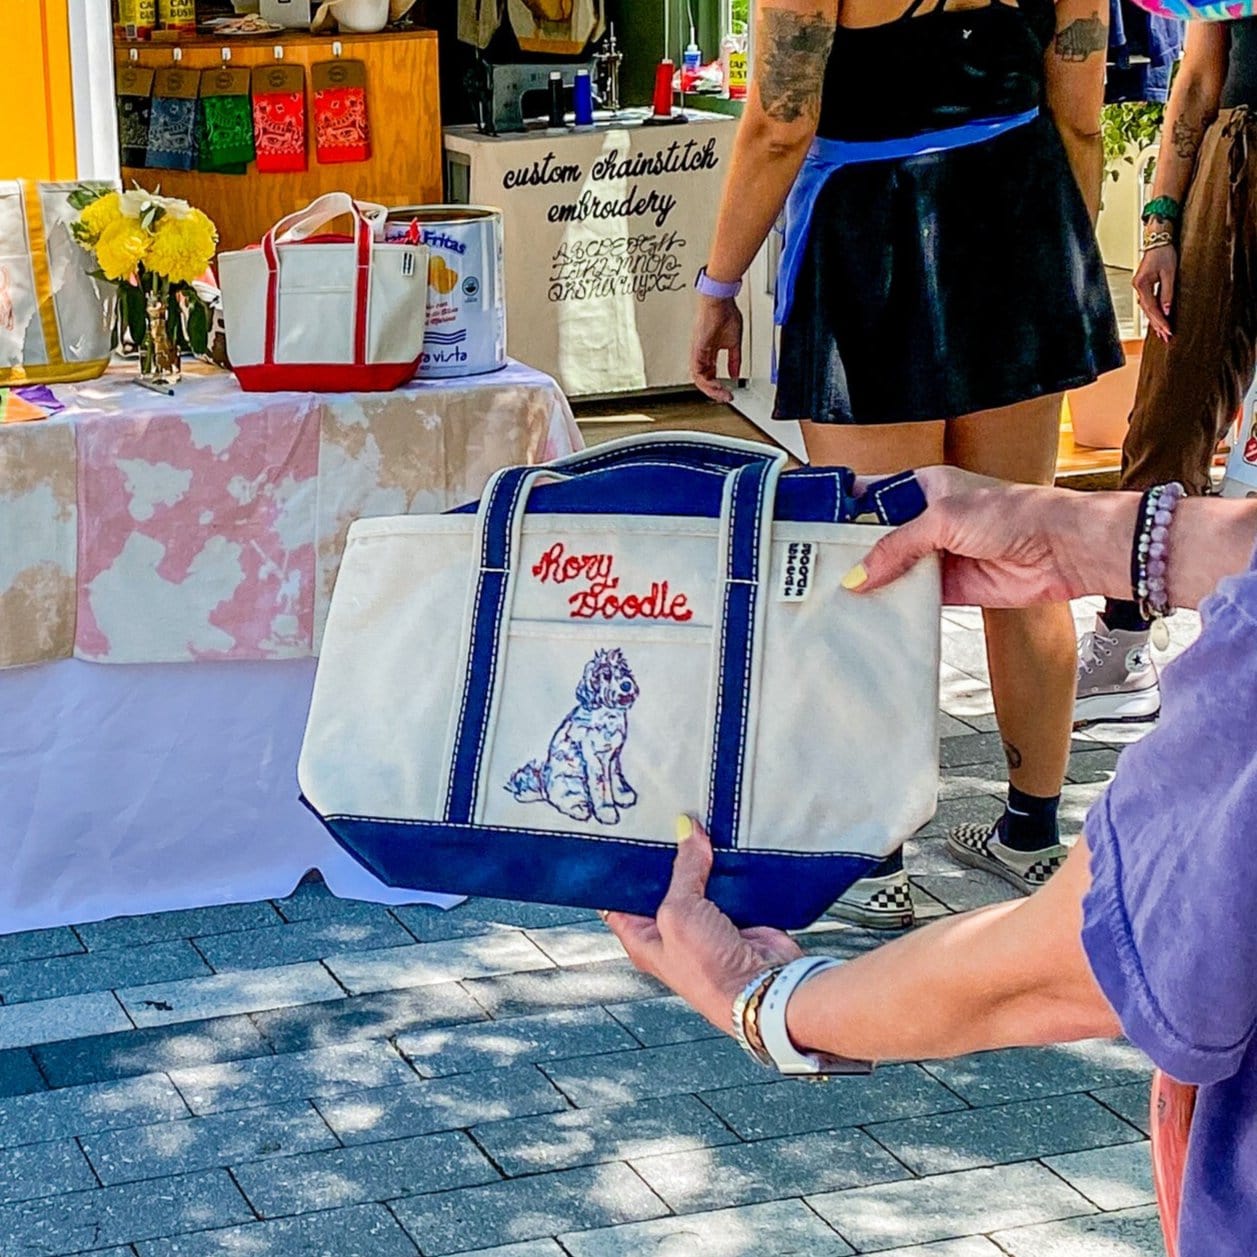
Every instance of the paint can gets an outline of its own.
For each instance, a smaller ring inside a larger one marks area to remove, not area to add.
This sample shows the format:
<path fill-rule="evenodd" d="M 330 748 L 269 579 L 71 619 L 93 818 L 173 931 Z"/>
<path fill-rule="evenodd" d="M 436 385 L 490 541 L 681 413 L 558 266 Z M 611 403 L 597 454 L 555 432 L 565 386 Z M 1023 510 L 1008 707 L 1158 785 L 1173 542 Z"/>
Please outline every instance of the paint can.
<path fill-rule="evenodd" d="M 429 282 L 426 333 L 418 378 L 446 378 L 481 374 L 498 370 L 506 364 L 506 310 L 503 277 L 503 223 L 500 209 L 456 204 L 390 208 L 385 228 L 385 240 L 425 243 L 429 250 Z"/>

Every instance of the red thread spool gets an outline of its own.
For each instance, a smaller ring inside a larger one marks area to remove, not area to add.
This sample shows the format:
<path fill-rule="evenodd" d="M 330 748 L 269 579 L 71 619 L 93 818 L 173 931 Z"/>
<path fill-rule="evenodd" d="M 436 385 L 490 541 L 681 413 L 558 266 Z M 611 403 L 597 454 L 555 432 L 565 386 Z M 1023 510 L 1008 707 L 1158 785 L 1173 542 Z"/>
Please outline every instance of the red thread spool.
<path fill-rule="evenodd" d="M 673 94 L 674 64 L 671 59 L 665 58 L 659 63 L 656 72 L 653 100 L 653 113 L 656 118 L 671 118 Z"/>

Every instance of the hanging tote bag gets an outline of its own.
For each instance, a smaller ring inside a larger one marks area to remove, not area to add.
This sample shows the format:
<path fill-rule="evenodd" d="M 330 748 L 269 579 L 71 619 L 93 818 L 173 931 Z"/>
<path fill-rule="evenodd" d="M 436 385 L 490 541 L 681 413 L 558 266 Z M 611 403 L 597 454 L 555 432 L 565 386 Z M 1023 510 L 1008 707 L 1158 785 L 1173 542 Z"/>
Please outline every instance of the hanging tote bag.
<path fill-rule="evenodd" d="M 246 391 L 298 390 L 319 392 L 384 391 L 400 387 L 414 376 L 422 351 L 426 320 L 428 251 L 424 245 L 383 242 L 383 209 L 361 205 L 345 193 L 328 193 L 281 221 L 266 234 L 259 248 L 222 253 L 219 265 L 228 355 L 241 386 Z M 354 221 L 353 237 L 317 236 L 330 221 L 347 213 Z M 364 211 L 376 211 L 374 224 Z"/>
<path fill-rule="evenodd" d="M 86 381 L 100 376 L 108 366 L 116 297 L 112 286 L 92 278 L 93 258 L 71 235 L 71 225 L 79 214 L 68 198 L 85 184 L 66 182 L 0 181 L 0 386 Z"/>
<path fill-rule="evenodd" d="M 932 816 L 936 801 L 940 599 L 938 565 L 928 560 L 887 590 L 860 597 L 841 589 L 841 580 L 888 524 L 913 516 L 924 503 L 913 477 L 884 482 L 858 500 L 846 469 L 783 471 L 784 455 L 764 445 L 668 433 L 616 442 L 542 466 L 509 468 L 494 475 L 477 507 L 441 516 L 362 519 L 352 526 L 332 600 L 298 772 L 304 798 L 346 850 L 389 885 L 653 914 L 670 880 L 677 813 L 700 815 L 716 848 L 709 893 L 737 922 L 798 927 L 811 921 Z"/>

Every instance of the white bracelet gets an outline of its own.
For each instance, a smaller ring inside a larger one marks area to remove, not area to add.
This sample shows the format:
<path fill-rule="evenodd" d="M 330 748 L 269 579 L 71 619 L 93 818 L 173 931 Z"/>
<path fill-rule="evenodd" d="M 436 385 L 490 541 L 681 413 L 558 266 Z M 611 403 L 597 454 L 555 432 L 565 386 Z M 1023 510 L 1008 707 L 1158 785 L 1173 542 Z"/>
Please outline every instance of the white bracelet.
<path fill-rule="evenodd" d="M 872 1061 L 856 1061 L 820 1053 L 800 1053 L 790 1039 L 786 1026 L 786 1013 L 789 999 L 802 984 L 824 971 L 839 966 L 842 962 L 828 957 L 808 956 L 789 963 L 773 980 L 764 998 L 760 1011 L 759 1027 L 765 1049 L 780 1073 L 791 1076 L 871 1073 L 874 1066 Z"/>

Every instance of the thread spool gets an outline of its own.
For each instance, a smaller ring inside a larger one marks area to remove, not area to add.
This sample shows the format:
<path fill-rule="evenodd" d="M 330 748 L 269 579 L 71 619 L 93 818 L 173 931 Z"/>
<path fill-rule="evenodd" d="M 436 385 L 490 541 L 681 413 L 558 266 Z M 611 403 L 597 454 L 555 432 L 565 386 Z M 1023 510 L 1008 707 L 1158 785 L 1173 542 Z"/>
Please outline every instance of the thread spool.
<path fill-rule="evenodd" d="M 561 71 L 552 71 L 549 76 L 549 128 L 565 128 L 565 114 L 563 96 L 563 81 Z"/>
<path fill-rule="evenodd" d="M 675 67 L 671 58 L 664 58 L 657 67 L 653 97 L 653 114 L 654 118 L 670 119 L 672 115 L 673 83 Z"/>
<path fill-rule="evenodd" d="M 592 84 L 589 72 L 585 70 L 577 70 L 573 89 L 574 101 L 574 124 L 579 127 L 592 126 L 594 122 Z"/>

